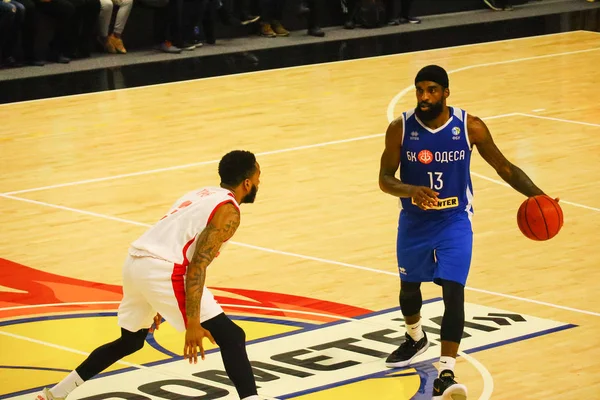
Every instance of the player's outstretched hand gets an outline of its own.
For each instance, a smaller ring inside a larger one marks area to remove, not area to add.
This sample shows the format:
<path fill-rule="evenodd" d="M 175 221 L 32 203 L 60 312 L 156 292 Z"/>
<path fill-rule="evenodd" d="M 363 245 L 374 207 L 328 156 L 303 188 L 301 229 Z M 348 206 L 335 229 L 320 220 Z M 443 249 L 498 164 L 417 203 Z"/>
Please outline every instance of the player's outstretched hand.
<path fill-rule="evenodd" d="M 439 193 L 427 187 L 421 186 L 415 186 L 411 192 L 411 197 L 416 205 L 423 210 L 427 210 L 436 205 L 437 205 Z"/>
<path fill-rule="evenodd" d="M 184 350 L 184 358 L 189 360 L 189 363 L 197 363 L 198 347 L 200 352 L 201 358 L 203 361 L 205 358 L 205 352 L 203 346 L 203 340 L 205 337 L 209 339 L 211 343 L 215 344 L 215 341 L 210 332 L 202 327 L 199 321 L 193 321 L 195 322 L 188 321 L 188 325 L 186 331 Z"/>

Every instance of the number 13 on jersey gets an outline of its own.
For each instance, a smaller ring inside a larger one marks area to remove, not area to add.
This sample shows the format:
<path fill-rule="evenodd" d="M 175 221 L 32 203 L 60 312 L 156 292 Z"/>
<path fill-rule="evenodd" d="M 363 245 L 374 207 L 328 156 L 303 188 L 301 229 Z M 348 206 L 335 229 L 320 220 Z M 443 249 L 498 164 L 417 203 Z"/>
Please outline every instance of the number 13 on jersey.
<path fill-rule="evenodd" d="M 442 180 L 443 173 L 441 172 L 428 172 L 430 183 L 430 188 L 436 190 L 441 190 L 443 187 L 443 178 Z"/>

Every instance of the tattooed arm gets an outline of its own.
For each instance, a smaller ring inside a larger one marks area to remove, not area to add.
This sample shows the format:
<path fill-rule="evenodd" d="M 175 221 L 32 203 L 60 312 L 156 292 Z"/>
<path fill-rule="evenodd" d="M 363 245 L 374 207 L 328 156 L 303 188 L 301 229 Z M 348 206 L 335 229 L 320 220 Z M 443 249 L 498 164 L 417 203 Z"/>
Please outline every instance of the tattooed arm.
<path fill-rule="evenodd" d="M 240 223 L 240 215 L 238 210 L 232 203 L 227 203 L 218 208 L 210 222 L 198 237 L 195 252 L 187 269 L 186 280 L 186 310 L 187 320 L 186 339 L 184 349 L 184 357 L 197 363 L 197 347 L 199 347 L 202 359 L 204 359 L 204 351 L 201 339 L 206 336 L 214 343 L 211 334 L 200 326 L 200 305 L 206 278 L 206 270 L 217 254 L 222 244 L 233 236 Z"/>
<path fill-rule="evenodd" d="M 489 130 L 485 124 L 480 118 L 468 115 L 467 126 L 470 143 L 476 146 L 480 154 L 485 161 L 495 169 L 499 176 L 513 188 L 525 196 L 530 197 L 544 194 L 521 169 L 509 162 L 496 146 Z"/>
<path fill-rule="evenodd" d="M 218 208 L 212 219 L 198 237 L 195 252 L 187 269 L 186 284 L 186 312 L 188 321 L 199 321 L 200 317 L 200 302 L 204 288 L 207 268 L 216 256 L 222 244 L 233 236 L 240 223 L 240 215 L 238 210 L 232 203 L 227 203 Z"/>

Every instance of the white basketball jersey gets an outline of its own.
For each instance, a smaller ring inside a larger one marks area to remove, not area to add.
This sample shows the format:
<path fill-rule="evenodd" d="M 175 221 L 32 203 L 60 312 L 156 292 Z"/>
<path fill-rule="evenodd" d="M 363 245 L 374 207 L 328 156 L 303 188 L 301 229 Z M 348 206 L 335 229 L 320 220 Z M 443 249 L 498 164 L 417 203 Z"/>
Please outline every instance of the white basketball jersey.
<path fill-rule="evenodd" d="M 218 187 L 206 187 L 188 193 L 176 201 L 174 205 L 164 217 L 148 230 L 138 239 L 132 243 L 128 253 L 134 256 L 149 256 L 165 260 L 180 265 L 187 266 L 195 250 L 197 237 L 204 229 L 210 221 L 219 206 L 231 202 L 239 211 L 239 206 L 234 197 L 233 193 L 226 189 Z"/>

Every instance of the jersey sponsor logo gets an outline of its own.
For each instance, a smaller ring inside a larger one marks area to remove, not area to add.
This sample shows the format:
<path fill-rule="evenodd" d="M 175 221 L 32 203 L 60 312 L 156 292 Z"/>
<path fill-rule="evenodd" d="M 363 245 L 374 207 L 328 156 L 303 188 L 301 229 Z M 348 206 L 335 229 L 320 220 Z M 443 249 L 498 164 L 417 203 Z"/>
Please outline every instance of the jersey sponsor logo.
<path fill-rule="evenodd" d="M 431 209 L 438 210 L 453 208 L 454 208 L 459 206 L 459 202 L 458 197 L 449 197 L 451 198 L 439 199 L 438 198 L 438 203 L 436 206 L 432 206 Z M 415 201 L 411 197 L 411 202 L 413 205 L 417 205 Z"/>
<path fill-rule="evenodd" d="M 465 150 L 455 150 L 453 151 L 449 151 L 435 152 L 434 158 L 436 162 L 441 163 L 447 163 L 460 161 L 465 160 L 466 153 Z"/>
<path fill-rule="evenodd" d="M 226 310 L 247 332 L 247 348 L 260 394 L 272 398 L 299 398 L 317 392 L 325 398 L 359 399 L 372 397 L 374 383 L 383 394 L 404 387 L 396 398 L 400 400 L 430 400 L 437 371 L 434 365 L 439 356 L 439 344 L 444 307 L 441 297 L 424 301 L 422 325 L 432 343 L 430 348 L 408 368 L 388 370 L 383 360 L 403 341 L 402 315 L 398 307 L 376 312 L 347 305 L 292 295 L 240 289 L 213 288 L 213 292 L 224 294 L 218 299 Z M 0 331 L 17 332 L 21 338 L 30 337 L 39 341 L 35 343 L 0 334 L 0 364 L 13 378 L 0 387 L 0 399 L 31 399 L 41 387 L 52 386 L 81 361 L 81 357 L 40 343 L 53 342 L 87 352 L 116 333 L 115 305 L 102 304 L 121 298 L 120 287 L 79 280 L 38 271 L 0 258 Z M 72 395 L 81 400 L 123 399 L 152 400 L 180 398 L 237 399 L 237 393 L 227 376 L 216 348 L 208 350 L 204 360 L 193 366 L 180 358 L 182 334 L 174 331 L 165 323 L 149 338 L 145 348 L 127 359 L 143 368 L 119 365 L 82 385 Z M 574 327 L 573 325 L 476 304 L 465 303 L 465 327 L 460 350 L 472 353 Z M 36 306 L 50 301 L 65 304 L 55 307 Z M 88 342 L 82 340 L 86 330 L 94 333 Z M 302 315 L 294 311 L 313 311 Z M 103 307 L 111 312 L 98 312 Z M 13 292 L 17 289 L 27 295 Z M 52 330 L 53 335 L 43 334 Z"/>
<path fill-rule="evenodd" d="M 454 127 L 452 130 L 452 139 L 455 140 L 460 140 L 461 138 L 460 133 L 461 135 L 461 129 L 458 127 Z"/>
<path fill-rule="evenodd" d="M 413 151 L 408 151 L 407 149 L 406 154 L 407 160 L 410 162 L 420 162 L 425 165 L 429 164 L 434 161 L 438 163 L 450 163 L 465 160 L 466 156 L 465 150 L 443 151 L 442 152 L 438 151 L 434 153 L 428 150 L 422 150 L 418 153 Z"/>
<path fill-rule="evenodd" d="M 427 150 L 422 150 L 419 152 L 417 157 L 420 162 L 424 164 L 430 164 L 434 159 L 434 157 L 431 151 Z"/>
<path fill-rule="evenodd" d="M 414 140 L 418 141 L 419 139 L 419 133 L 416 131 L 412 131 L 414 132 L 411 132 L 410 136 L 410 140 Z"/>

